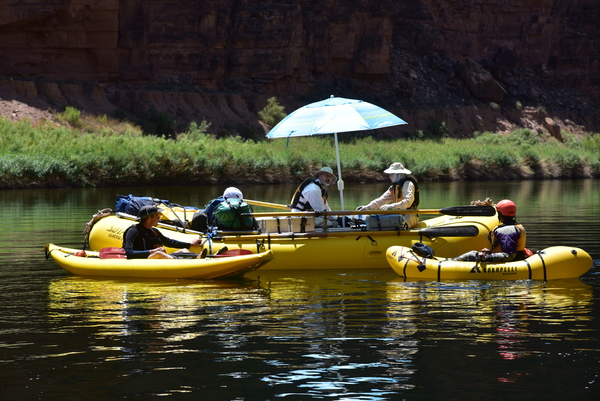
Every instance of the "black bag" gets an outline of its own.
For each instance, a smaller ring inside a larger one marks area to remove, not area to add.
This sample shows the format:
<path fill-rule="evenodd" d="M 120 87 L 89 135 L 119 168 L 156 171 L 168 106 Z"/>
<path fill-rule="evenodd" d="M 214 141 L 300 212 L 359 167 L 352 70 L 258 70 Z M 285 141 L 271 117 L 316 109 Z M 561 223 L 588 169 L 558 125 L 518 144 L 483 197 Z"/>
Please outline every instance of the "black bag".
<path fill-rule="evenodd" d="M 202 210 L 201 210 L 197 212 L 193 215 L 193 216 L 190 228 L 193 230 L 202 232 L 206 232 L 208 224 L 207 217 L 206 213 Z"/>
<path fill-rule="evenodd" d="M 434 252 L 432 248 L 420 242 L 416 242 L 418 243 L 413 244 L 412 248 L 413 252 L 422 257 L 427 258 L 431 258 L 434 256 Z"/>

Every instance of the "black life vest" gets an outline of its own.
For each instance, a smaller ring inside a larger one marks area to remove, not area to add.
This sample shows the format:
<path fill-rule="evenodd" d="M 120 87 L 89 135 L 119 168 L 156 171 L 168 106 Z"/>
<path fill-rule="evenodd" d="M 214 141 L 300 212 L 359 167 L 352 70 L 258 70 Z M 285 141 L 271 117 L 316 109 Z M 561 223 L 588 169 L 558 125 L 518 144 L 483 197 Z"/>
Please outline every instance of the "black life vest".
<path fill-rule="evenodd" d="M 122 247 L 125 248 L 125 244 L 128 232 L 132 229 L 136 230 L 136 235 L 133 241 L 132 245 L 134 250 L 150 250 L 158 246 L 162 246 L 161 238 L 159 232 L 154 228 L 149 229 L 145 227 L 140 223 L 138 223 L 127 228 L 123 234 L 123 242 Z"/>
<path fill-rule="evenodd" d="M 321 195 L 326 202 L 328 197 L 328 193 L 325 187 L 321 185 L 320 181 L 316 179 L 312 178 L 308 178 L 302 182 L 295 192 L 290 203 L 290 207 L 303 211 L 315 210 L 310 204 L 309 201 L 305 199 L 302 195 L 303 190 L 310 184 L 313 183 L 321 188 Z M 305 201 L 301 201 L 302 198 Z"/>
<path fill-rule="evenodd" d="M 420 190 L 416 178 L 410 175 L 408 175 L 393 184 L 389 189 L 392 193 L 394 198 L 392 203 L 395 203 L 402 199 L 403 197 L 402 189 L 405 182 L 408 181 L 412 182 L 415 188 L 413 203 L 406 209 L 418 209 L 420 201 Z"/>

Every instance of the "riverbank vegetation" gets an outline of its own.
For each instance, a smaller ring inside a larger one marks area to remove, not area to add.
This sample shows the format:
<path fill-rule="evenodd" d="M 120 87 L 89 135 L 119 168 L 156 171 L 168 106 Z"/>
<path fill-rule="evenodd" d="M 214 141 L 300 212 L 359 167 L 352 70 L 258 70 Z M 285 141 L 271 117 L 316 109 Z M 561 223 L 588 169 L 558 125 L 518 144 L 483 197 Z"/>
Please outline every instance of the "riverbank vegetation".
<path fill-rule="evenodd" d="M 192 123 L 187 131 L 168 137 L 144 134 L 140 127 L 103 116 L 82 116 L 76 109 L 68 108 L 53 121 L 33 125 L 27 120 L 15 122 L 0 118 L 0 188 L 92 187 L 99 186 L 172 185 L 299 182 L 324 165 L 337 170 L 333 136 L 329 135 L 314 137 L 253 141 L 232 137 L 216 139 L 210 134 L 210 126 L 207 122 Z M 381 171 L 394 161 L 402 161 L 419 180 L 526 179 L 600 177 L 600 134 L 588 135 L 563 134 L 563 141 L 526 129 L 520 129 L 504 136 L 490 132 L 476 133 L 472 139 L 454 139 L 448 138 L 381 141 L 369 137 L 353 138 L 351 134 L 339 134 L 343 179 L 348 182 L 388 180 Z"/>

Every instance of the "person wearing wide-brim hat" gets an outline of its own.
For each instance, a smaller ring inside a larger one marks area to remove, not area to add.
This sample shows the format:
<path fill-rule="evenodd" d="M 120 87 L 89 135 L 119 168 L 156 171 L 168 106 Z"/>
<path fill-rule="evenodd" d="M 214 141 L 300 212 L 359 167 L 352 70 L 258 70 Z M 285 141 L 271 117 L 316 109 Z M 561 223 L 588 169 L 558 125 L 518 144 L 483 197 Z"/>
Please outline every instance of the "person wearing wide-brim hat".
<path fill-rule="evenodd" d="M 416 178 L 411 175 L 411 171 L 405 168 L 403 164 L 399 162 L 394 162 L 384 172 L 389 178 L 393 184 L 378 198 L 363 206 L 359 206 L 356 210 L 399 210 L 418 209 L 419 201 L 419 187 Z M 418 223 L 420 217 L 416 214 L 400 214 L 404 220 L 406 228 L 414 228 Z"/>
<path fill-rule="evenodd" d="M 291 208 L 293 212 L 304 211 L 332 211 L 327 201 L 328 197 L 327 187 L 338 180 L 330 167 L 323 167 L 314 173 L 312 178 L 306 179 L 296 190 L 290 203 Z M 328 221 L 327 226 L 334 227 L 338 225 L 337 220 L 337 216 L 327 216 Z M 315 217 L 315 227 L 323 227 L 323 217 Z"/>
<path fill-rule="evenodd" d="M 164 236 L 160 231 L 155 228 L 158 224 L 161 210 L 155 206 L 148 205 L 142 207 L 138 213 L 139 223 L 131 226 L 127 229 L 123 235 L 123 248 L 128 259 L 161 258 L 174 258 L 183 253 L 191 254 L 188 248 L 194 246 L 202 246 L 204 241 L 200 238 L 196 239 L 189 243 L 178 241 Z M 174 255 L 166 253 L 164 246 L 174 248 L 178 248 Z"/>

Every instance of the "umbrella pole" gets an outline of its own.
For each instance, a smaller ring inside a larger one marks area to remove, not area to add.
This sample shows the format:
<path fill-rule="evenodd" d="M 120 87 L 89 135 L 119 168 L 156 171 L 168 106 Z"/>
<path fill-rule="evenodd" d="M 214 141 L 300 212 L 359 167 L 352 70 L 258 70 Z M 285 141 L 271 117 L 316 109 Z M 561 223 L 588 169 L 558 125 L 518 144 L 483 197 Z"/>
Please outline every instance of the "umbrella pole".
<path fill-rule="evenodd" d="M 339 178 L 337 182 L 338 189 L 340 192 L 340 197 L 341 211 L 345 210 L 344 203 L 343 193 L 344 187 L 344 181 L 343 183 L 341 168 L 339 152 L 338 140 L 337 131 L 334 135 L 335 146 L 336 154 L 337 166 L 338 176 Z"/>

